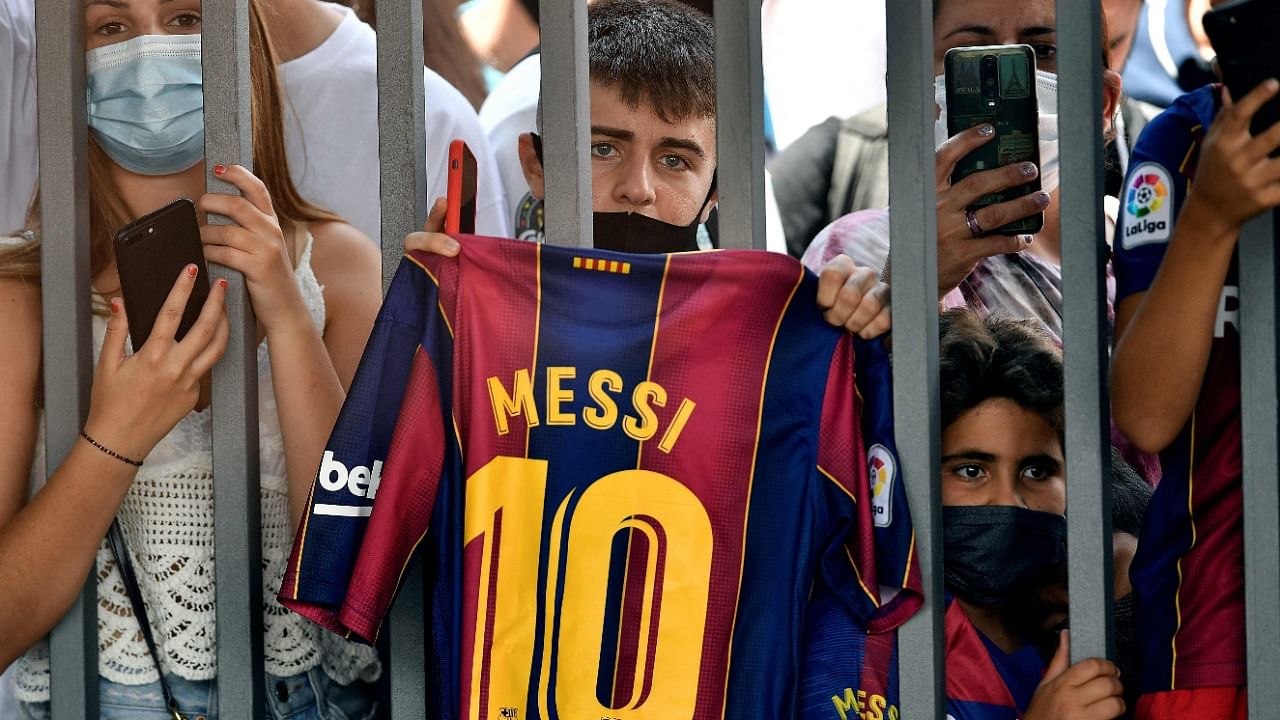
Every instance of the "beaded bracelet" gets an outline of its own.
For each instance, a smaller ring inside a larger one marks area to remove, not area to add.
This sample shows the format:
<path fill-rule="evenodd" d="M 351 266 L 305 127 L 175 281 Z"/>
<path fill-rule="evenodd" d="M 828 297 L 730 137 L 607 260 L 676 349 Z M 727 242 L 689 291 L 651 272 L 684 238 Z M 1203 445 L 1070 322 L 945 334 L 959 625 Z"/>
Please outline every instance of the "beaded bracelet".
<path fill-rule="evenodd" d="M 143 461 L 131 459 L 108 448 L 96 441 L 83 430 L 79 433 L 90 445 L 108 455 L 120 461 L 136 467 L 142 467 Z"/>

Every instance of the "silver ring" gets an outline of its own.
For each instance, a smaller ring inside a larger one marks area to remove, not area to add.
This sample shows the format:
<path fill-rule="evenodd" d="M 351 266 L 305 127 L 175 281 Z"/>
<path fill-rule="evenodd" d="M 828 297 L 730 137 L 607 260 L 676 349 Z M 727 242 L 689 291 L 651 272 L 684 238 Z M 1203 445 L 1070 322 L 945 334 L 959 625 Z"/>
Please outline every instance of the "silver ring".
<path fill-rule="evenodd" d="M 965 211 L 965 220 L 968 228 L 974 238 L 982 237 L 985 233 L 978 221 L 974 210 L 970 209 Z"/>

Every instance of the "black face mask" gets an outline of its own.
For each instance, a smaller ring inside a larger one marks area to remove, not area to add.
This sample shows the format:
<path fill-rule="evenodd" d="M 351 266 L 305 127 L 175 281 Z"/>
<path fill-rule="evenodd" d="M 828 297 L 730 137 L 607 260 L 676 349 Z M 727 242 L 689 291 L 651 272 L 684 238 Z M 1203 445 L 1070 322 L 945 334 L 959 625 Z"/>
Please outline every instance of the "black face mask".
<path fill-rule="evenodd" d="M 683 227 L 631 212 L 593 212 L 593 236 L 595 249 L 634 253 L 647 253 L 654 254 L 693 251 L 699 250 L 697 241 L 699 222 L 705 209 L 716 189 L 717 184 L 715 176 L 702 205 L 692 221 Z M 543 164 L 543 149 L 540 135 L 531 132 L 531 138 L 538 161 Z"/>
<path fill-rule="evenodd" d="M 1003 605 L 1018 591 L 1049 576 L 1066 562 L 1066 519 L 1060 515 L 1010 506 L 954 506 L 943 508 L 944 562 L 944 582 L 947 589 L 958 597 L 980 605 Z"/>

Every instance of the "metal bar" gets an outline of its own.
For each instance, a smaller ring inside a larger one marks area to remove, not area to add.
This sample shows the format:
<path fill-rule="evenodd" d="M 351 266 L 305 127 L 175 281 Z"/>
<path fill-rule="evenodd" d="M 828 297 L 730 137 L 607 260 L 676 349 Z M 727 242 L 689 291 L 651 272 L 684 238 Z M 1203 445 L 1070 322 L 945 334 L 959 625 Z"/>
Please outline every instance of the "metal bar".
<path fill-rule="evenodd" d="M 50 241 L 42 243 L 42 313 L 44 400 L 46 440 L 46 473 L 58 468 L 73 448 L 88 410 L 93 370 L 90 300 L 85 290 L 90 286 L 87 138 L 87 117 L 85 99 L 84 10 L 82 4 L 41 0 L 36 11 L 40 183 L 42 235 Z M 60 720 L 98 717 L 98 666 L 96 570 L 90 572 L 79 598 L 50 634 L 51 714 Z"/>
<path fill-rule="evenodd" d="M 1247 388 L 1242 394 L 1244 572 L 1249 716 L 1268 717 L 1280 704 L 1280 685 L 1274 681 L 1275 668 L 1280 667 L 1280 557 L 1280 487 L 1275 479 L 1280 475 L 1280 448 L 1277 364 L 1280 360 L 1277 342 L 1277 287 L 1276 218 L 1266 213 L 1246 226 L 1240 238 L 1239 261 L 1242 379 L 1247 379 Z"/>
<path fill-rule="evenodd" d="M 591 169 L 587 150 L 590 140 L 589 59 L 587 41 L 587 0 L 541 0 L 541 104 L 548 122 L 543 123 L 542 130 L 545 164 L 545 223 L 547 243 L 564 246 L 593 247 L 591 215 L 592 210 Z"/>
<path fill-rule="evenodd" d="M 257 327 L 243 275 L 215 265 L 211 274 L 228 279 L 227 310 L 231 326 L 226 354 L 213 371 L 213 468 L 214 472 L 216 641 L 218 670 L 217 703 L 222 716 L 256 718 L 265 704 L 263 653 L 264 645 L 258 418 Z M 251 141 L 249 15 L 248 0 L 204 0 L 202 47 L 206 144 L 206 184 L 209 192 L 240 194 L 236 188 L 211 174 L 214 164 L 238 164 L 252 170 L 253 158 Z M 210 224 L 230 224 L 227 218 L 210 215 Z"/>
<path fill-rule="evenodd" d="M 421 229 L 426 220 L 429 200 L 426 196 L 426 162 L 446 163 L 448 158 L 427 158 L 425 135 L 425 96 L 423 66 L 422 7 L 420 0 L 378 0 L 378 103 L 382 250 L 384 291 L 390 283 L 403 253 L 403 239 L 407 234 Z"/>
<path fill-rule="evenodd" d="M 1106 380 L 1110 341 L 1106 316 L 1105 249 L 1103 210 L 1104 178 L 1102 100 L 1099 80 L 1103 71 L 1100 46 L 1102 9 L 1098 2 L 1059 2 L 1057 8 L 1059 63 L 1059 98 L 1071 98 L 1071 103 L 1060 102 L 1060 147 L 1071 152 L 1061 152 L 1061 234 L 1063 289 L 1067 494 L 1071 646 L 1072 662 L 1089 657 L 1113 657 L 1111 493 L 1109 403 Z"/>
<path fill-rule="evenodd" d="M 938 478 L 940 458 L 937 273 L 936 223 L 935 213 L 919 211 L 936 206 L 934 179 L 926 170 L 934 167 L 933 116 L 932 3 L 928 0 L 886 0 L 889 55 L 895 59 L 888 67 L 889 124 L 896 129 L 890 136 L 889 165 L 891 207 L 890 232 L 892 238 L 890 258 L 893 282 L 894 365 L 893 369 L 896 439 L 913 519 L 925 600 L 924 608 L 900 630 L 900 690 L 902 718 L 945 718 L 941 517 Z"/>
<path fill-rule="evenodd" d="M 764 108 L 760 3 L 740 0 L 715 0 L 715 38 L 717 94 L 717 168 L 718 172 L 720 247 L 765 249 L 764 210 Z"/>
<path fill-rule="evenodd" d="M 447 162 L 447 158 L 428 158 L 426 147 L 424 77 L 423 73 L 422 4 L 419 0 L 378 0 L 378 99 L 383 290 L 389 286 L 403 254 L 403 237 L 421 228 L 427 218 L 426 162 Z M 425 642 L 426 600 L 421 562 L 415 562 L 389 614 L 389 717 L 426 720 L 427 647 Z"/>

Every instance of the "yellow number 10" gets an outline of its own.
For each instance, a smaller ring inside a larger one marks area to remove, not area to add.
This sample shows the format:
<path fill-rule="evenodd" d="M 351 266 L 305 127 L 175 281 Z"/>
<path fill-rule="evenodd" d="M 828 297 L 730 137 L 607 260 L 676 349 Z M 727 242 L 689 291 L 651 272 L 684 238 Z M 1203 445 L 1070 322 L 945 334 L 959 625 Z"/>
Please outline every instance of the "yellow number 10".
<path fill-rule="evenodd" d="M 583 491 L 568 523 L 567 557 L 562 561 L 560 554 L 572 492 L 556 511 L 549 536 L 543 647 L 538 697 L 542 718 L 551 718 L 549 688 L 553 647 L 557 652 L 555 707 L 559 717 L 637 720 L 691 716 L 695 708 L 711 568 L 712 530 L 706 509 L 688 487 L 667 476 L 646 470 L 625 470 L 599 478 Z M 548 473 L 546 460 L 496 457 L 466 481 L 465 543 L 482 537 L 483 544 L 472 659 L 470 697 L 464 699 L 469 719 L 499 718 L 501 709 L 523 710 L 528 699 L 536 628 L 535 598 Z M 648 547 L 632 696 L 613 708 L 601 702 L 597 694 L 613 540 L 619 532 L 642 532 Z M 563 607 L 554 602 L 561 573 L 564 579 Z M 488 686 L 487 703 L 481 704 L 481 686 Z M 553 635 L 559 613 L 559 638 Z"/>

